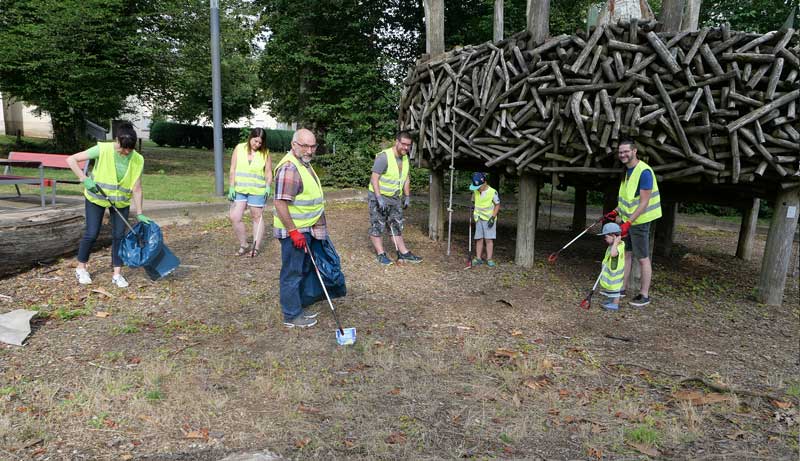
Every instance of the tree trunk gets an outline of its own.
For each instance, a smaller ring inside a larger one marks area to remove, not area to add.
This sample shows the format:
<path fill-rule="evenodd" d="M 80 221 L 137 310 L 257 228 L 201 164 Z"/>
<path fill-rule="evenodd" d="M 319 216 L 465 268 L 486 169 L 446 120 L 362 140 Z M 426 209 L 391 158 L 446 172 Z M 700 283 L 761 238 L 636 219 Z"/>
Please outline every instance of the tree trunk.
<path fill-rule="evenodd" d="M 517 233 L 515 253 L 515 264 L 527 268 L 533 267 L 534 261 L 534 249 L 536 225 L 536 204 L 538 200 L 538 193 L 539 189 L 537 177 L 529 174 L 525 174 L 520 177 L 518 197 Z"/>
<path fill-rule="evenodd" d="M 572 223 L 572 231 L 575 232 L 583 229 L 586 225 L 587 199 L 587 189 L 583 187 L 575 187 L 575 194 Z"/>
<path fill-rule="evenodd" d="M 662 25 L 663 31 L 676 31 L 680 30 L 684 7 L 684 0 L 664 0 L 662 4 L 662 10 L 658 20 Z"/>
<path fill-rule="evenodd" d="M 527 0 L 527 28 L 531 35 L 531 44 L 542 44 L 549 35 L 549 24 L 550 0 Z"/>
<path fill-rule="evenodd" d="M 670 201 L 666 201 L 662 203 L 662 217 L 658 220 L 656 225 L 657 229 L 657 234 L 655 240 L 654 252 L 660 256 L 669 257 L 671 253 L 671 248 L 674 241 L 674 232 L 677 219 L 677 212 L 678 206 L 677 202 Z"/>
<path fill-rule="evenodd" d="M 426 53 L 432 58 L 444 53 L 445 49 L 444 44 L 444 0 L 424 0 L 426 43 Z"/>
<path fill-rule="evenodd" d="M 428 230 L 430 239 L 437 241 L 442 239 L 444 235 L 444 209 L 443 202 L 445 193 L 444 182 L 444 172 L 441 170 L 431 170 L 429 192 L 429 226 Z"/>
<path fill-rule="evenodd" d="M 786 281 L 787 272 L 792 252 L 793 242 L 798 220 L 798 208 L 800 204 L 800 189 L 796 188 L 778 193 L 773 207 L 774 213 L 771 223 L 764 252 L 756 297 L 758 302 L 776 306 L 782 304 Z"/>
<path fill-rule="evenodd" d="M 753 252 L 753 244 L 757 229 L 758 214 L 760 206 L 760 199 L 752 199 L 751 205 L 742 210 L 743 214 L 740 229 L 736 253 L 736 257 L 743 260 L 748 261 L 752 258 Z"/>
<path fill-rule="evenodd" d="M 63 114 L 50 113 L 53 132 L 54 143 L 59 152 L 68 153 L 74 153 L 83 150 L 83 131 L 85 127 L 85 119 L 82 115 L 65 113 Z"/>
<path fill-rule="evenodd" d="M 680 30 L 683 31 L 694 32 L 698 30 L 699 16 L 702 0 L 686 0 L 686 5 L 681 24 Z"/>
<path fill-rule="evenodd" d="M 494 0 L 493 37 L 493 41 L 497 42 L 503 40 L 504 34 L 504 0 Z"/>

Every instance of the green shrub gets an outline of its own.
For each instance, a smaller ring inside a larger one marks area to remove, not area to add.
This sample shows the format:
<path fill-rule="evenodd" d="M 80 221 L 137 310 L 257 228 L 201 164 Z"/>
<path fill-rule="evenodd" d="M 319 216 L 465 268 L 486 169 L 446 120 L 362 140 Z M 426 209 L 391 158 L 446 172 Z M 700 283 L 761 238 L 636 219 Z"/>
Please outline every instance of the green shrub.
<path fill-rule="evenodd" d="M 151 123 L 150 134 L 151 140 L 160 146 L 179 147 L 188 147 L 213 149 L 213 128 L 194 125 L 182 124 L 160 120 Z M 284 152 L 289 150 L 293 132 L 289 130 L 274 130 L 266 129 L 267 147 L 271 152 Z M 250 128 L 240 128 L 224 128 L 222 132 L 223 144 L 225 148 L 232 148 L 242 141 L 242 133 L 244 129 L 249 134 Z"/>

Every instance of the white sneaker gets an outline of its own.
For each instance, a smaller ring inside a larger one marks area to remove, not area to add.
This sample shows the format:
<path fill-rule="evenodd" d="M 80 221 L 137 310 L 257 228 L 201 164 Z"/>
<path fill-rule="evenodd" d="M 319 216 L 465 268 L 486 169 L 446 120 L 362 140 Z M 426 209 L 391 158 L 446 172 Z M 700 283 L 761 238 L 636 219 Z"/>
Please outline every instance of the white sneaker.
<path fill-rule="evenodd" d="M 129 286 L 129 284 L 125 278 L 121 275 L 114 275 L 112 278 L 112 282 L 119 288 L 125 288 Z"/>
<path fill-rule="evenodd" d="M 91 284 L 92 282 L 90 275 L 86 269 L 78 268 L 76 268 L 75 274 L 80 284 Z"/>

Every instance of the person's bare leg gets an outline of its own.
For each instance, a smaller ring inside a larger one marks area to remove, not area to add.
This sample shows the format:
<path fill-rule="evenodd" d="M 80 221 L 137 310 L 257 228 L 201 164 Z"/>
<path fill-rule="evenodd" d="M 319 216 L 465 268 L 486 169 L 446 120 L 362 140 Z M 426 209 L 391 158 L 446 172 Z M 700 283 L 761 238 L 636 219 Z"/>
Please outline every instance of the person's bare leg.
<path fill-rule="evenodd" d="M 475 240 L 476 250 L 476 257 L 481 260 L 481 256 L 483 252 L 484 243 L 484 239 L 477 239 Z"/>
<path fill-rule="evenodd" d="M 381 237 L 377 237 L 370 235 L 370 239 L 376 252 L 376 254 L 380 254 L 384 253 L 384 249 Z"/>
<path fill-rule="evenodd" d="M 493 244 L 494 240 L 492 239 L 485 239 L 486 241 L 486 250 L 487 260 L 489 260 L 493 259 Z"/>
<path fill-rule="evenodd" d="M 234 202 L 230 212 L 230 218 L 235 235 L 239 242 L 240 246 L 245 247 L 247 244 L 246 230 L 242 218 L 247 204 L 243 201 L 241 202 Z"/>
<path fill-rule="evenodd" d="M 626 290 L 628 284 L 630 273 L 630 269 L 632 261 L 632 253 L 627 251 L 625 253 L 625 262 L 623 280 L 623 285 L 622 290 Z"/>
<path fill-rule="evenodd" d="M 649 290 L 651 282 L 652 274 L 652 265 L 649 257 L 638 260 L 640 264 L 641 270 L 641 288 L 640 292 L 642 296 L 649 297 Z"/>
<path fill-rule="evenodd" d="M 409 251 L 404 242 L 403 236 L 397 235 L 395 236 L 400 253 L 405 254 L 409 252 Z"/>

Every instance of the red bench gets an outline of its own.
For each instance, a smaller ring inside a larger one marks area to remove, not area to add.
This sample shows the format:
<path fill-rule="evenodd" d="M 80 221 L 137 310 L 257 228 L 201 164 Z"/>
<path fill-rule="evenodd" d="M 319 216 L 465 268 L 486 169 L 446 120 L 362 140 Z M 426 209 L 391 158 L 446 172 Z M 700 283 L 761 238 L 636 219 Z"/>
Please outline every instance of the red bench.
<path fill-rule="evenodd" d="M 44 178 L 43 172 L 44 168 L 64 169 L 70 169 L 66 161 L 69 156 L 60 154 L 21 152 L 9 152 L 8 161 L 4 162 L 5 166 L 4 172 L 0 177 L 0 184 L 14 184 L 17 191 L 18 196 L 21 195 L 18 184 L 26 184 L 39 185 L 42 204 L 44 208 L 44 187 L 52 187 L 52 194 L 51 203 L 55 205 L 56 186 L 57 182 L 73 184 L 81 184 L 77 179 L 71 180 Z M 13 166 L 24 167 L 38 167 L 40 170 L 39 178 L 16 176 L 11 174 Z M 83 161 L 78 163 L 86 175 L 88 169 L 89 161 Z"/>

